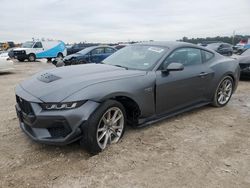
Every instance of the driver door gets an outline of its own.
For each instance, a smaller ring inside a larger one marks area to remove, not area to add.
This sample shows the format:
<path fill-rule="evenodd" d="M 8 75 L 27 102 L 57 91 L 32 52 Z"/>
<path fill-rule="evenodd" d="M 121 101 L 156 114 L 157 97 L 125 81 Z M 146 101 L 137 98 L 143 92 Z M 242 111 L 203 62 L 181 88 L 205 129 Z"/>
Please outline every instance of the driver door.
<path fill-rule="evenodd" d="M 100 63 L 104 58 L 103 59 L 104 55 L 104 49 L 102 46 L 101 48 L 97 48 L 91 51 L 90 62 L 93 63 Z"/>
<path fill-rule="evenodd" d="M 198 103 L 204 100 L 204 94 L 206 87 L 206 85 L 209 80 L 207 67 L 202 62 L 202 57 L 200 49 L 192 48 L 181 48 L 176 50 L 162 63 L 167 65 L 174 62 L 184 64 L 184 69 L 181 71 L 171 71 L 167 73 L 163 73 L 160 69 L 156 73 L 156 113 L 159 114 L 166 113 L 170 113 L 181 109 Z"/>
<path fill-rule="evenodd" d="M 43 52 L 44 50 L 41 42 L 36 42 L 33 47 L 33 49 L 35 53 L 35 54 Z"/>

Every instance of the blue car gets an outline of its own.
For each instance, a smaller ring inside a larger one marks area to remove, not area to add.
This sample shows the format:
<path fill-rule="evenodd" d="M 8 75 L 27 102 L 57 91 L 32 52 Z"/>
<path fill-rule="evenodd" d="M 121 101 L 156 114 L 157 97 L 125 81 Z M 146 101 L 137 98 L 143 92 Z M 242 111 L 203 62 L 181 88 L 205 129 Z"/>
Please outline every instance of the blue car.
<path fill-rule="evenodd" d="M 63 60 L 63 63 L 56 62 L 56 66 L 58 66 L 58 64 L 60 64 L 59 66 L 66 65 L 64 66 L 80 64 L 93 63 L 99 63 L 112 54 L 117 51 L 116 49 L 110 46 L 92 46 L 94 47 L 89 47 L 82 50 L 74 54 L 66 56 Z"/>

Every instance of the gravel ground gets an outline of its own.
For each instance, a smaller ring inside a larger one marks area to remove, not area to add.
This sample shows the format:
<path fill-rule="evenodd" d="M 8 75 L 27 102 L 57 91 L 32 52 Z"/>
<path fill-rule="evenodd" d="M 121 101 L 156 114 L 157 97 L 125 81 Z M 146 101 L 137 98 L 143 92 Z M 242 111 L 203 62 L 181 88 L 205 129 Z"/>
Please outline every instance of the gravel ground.
<path fill-rule="evenodd" d="M 15 70 L 10 74 L 0 74 L 0 181 L 0 187 L 95 187 L 117 187 L 121 188 L 130 187 L 201 187 L 250 188 L 250 182 L 250 93 L 250 80 L 240 81 L 238 89 L 227 106 L 223 108 L 215 108 L 208 106 L 169 119 L 145 128 L 137 129 L 128 128 L 122 141 L 96 156 L 91 156 L 87 153 L 76 143 L 62 147 L 50 146 L 34 143 L 20 130 L 14 109 L 15 101 L 14 88 L 16 84 L 40 70 L 53 67 L 52 65 L 41 62 L 15 64 Z"/>

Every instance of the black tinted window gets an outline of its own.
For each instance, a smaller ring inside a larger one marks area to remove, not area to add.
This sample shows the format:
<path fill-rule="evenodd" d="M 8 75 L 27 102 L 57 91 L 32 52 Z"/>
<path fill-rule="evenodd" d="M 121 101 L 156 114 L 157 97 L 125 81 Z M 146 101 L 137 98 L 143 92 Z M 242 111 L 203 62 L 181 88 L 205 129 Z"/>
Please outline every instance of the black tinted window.
<path fill-rule="evenodd" d="M 174 62 L 176 63 L 180 63 L 184 65 L 185 66 L 200 64 L 202 63 L 201 52 L 199 49 L 193 48 L 181 48 L 176 50 L 166 59 L 165 63 L 169 64 Z"/>
<path fill-rule="evenodd" d="M 219 47 L 224 48 L 229 48 L 232 47 L 228 44 L 223 44 Z"/>
<path fill-rule="evenodd" d="M 214 54 L 210 52 L 206 51 L 203 51 L 204 56 L 204 60 L 205 62 L 208 61 L 213 58 Z"/>
<path fill-rule="evenodd" d="M 104 48 L 97 48 L 91 51 L 92 56 L 93 55 L 102 54 L 104 53 Z"/>
<path fill-rule="evenodd" d="M 42 48 L 42 43 L 40 42 L 36 42 L 36 43 L 33 48 Z"/>

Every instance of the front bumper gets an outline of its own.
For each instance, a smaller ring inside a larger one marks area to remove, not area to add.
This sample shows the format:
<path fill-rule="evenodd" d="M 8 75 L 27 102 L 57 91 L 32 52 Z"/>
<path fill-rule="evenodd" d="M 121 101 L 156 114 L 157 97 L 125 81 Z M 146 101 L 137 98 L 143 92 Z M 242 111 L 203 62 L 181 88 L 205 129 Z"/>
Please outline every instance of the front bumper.
<path fill-rule="evenodd" d="M 21 129 L 33 140 L 40 143 L 56 145 L 65 145 L 74 142 L 82 137 L 82 133 L 80 127 L 86 125 L 89 117 L 100 104 L 93 101 L 88 101 L 81 106 L 75 109 L 67 110 L 63 110 L 47 111 L 43 110 L 37 102 L 32 102 L 23 96 L 18 95 L 19 93 L 17 95 L 17 104 L 15 106 Z"/>
<path fill-rule="evenodd" d="M 28 56 L 25 51 L 13 51 L 13 58 L 18 59 L 27 59 L 28 57 Z"/>

